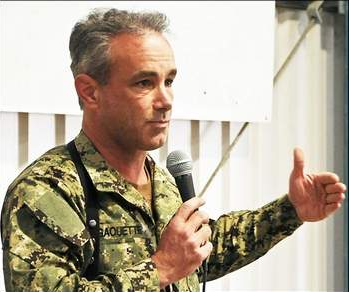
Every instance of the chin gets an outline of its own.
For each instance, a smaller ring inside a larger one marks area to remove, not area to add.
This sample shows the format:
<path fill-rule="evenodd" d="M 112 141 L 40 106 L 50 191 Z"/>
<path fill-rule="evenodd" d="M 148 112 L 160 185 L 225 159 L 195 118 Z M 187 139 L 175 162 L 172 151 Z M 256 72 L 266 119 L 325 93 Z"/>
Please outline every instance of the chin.
<path fill-rule="evenodd" d="M 149 148 L 145 150 L 149 151 L 155 150 L 161 147 L 165 144 L 164 140 L 162 143 L 157 143 L 153 144 L 146 148 Z"/>
<path fill-rule="evenodd" d="M 167 129 L 165 129 L 162 131 L 148 133 L 148 135 L 145 135 L 143 140 L 144 150 L 149 151 L 157 149 L 161 147 L 166 143 L 168 135 L 168 133 Z"/>
<path fill-rule="evenodd" d="M 147 144 L 145 148 L 147 148 L 144 150 L 148 151 L 151 151 L 157 149 L 161 147 L 165 144 L 166 140 L 166 136 L 164 137 L 159 137 L 154 139 Z"/>

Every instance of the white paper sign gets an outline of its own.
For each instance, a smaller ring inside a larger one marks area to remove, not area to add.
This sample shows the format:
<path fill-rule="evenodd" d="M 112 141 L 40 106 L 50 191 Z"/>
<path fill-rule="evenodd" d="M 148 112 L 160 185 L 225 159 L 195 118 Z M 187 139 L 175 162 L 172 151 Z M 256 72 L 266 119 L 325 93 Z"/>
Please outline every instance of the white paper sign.
<path fill-rule="evenodd" d="M 114 1 L 110 2 L 96 1 L 68 2 L 48 1 L 30 2 L 1 2 L 0 55 L 1 59 L 0 74 L 0 111 L 47 113 L 80 114 L 71 71 L 68 44 L 72 28 L 77 21 L 87 15 L 91 9 L 98 7 L 112 7 L 120 9 L 145 10 L 156 10 L 166 13 L 170 19 L 170 33 L 168 37 L 175 51 L 178 75 L 174 84 L 175 95 L 173 119 L 239 121 L 269 121 L 271 113 L 274 55 L 275 2 L 262 1 L 206 2 L 180 1 Z"/>

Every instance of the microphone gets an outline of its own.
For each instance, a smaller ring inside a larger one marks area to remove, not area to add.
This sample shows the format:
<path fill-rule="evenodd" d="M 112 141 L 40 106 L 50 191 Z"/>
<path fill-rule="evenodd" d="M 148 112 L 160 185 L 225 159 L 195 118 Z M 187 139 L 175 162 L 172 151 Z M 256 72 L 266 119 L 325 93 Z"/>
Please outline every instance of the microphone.
<path fill-rule="evenodd" d="M 166 166 L 168 170 L 174 178 L 181 196 L 183 202 L 187 201 L 195 196 L 195 194 L 192 176 L 192 161 L 188 155 L 180 150 L 177 150 L 170 153 L 167 158 Z M 203 274 L 203 284 L 202 291 L 204 292 L 206 291 L 207 271 L 207 263 L 205 259 L 202 264 Z"/>
<path fill-rule="evenodd" d="M 167 160 L 166 166 L 168 170 L 174 178 L 183 201 L 184 202 L 194 197 L 195 193 L 194 188 L 192 176 L 192 162 L 189 156 L 185 153 L 181 151 L 177 150 L 172 152 L 168 155 Z"/>

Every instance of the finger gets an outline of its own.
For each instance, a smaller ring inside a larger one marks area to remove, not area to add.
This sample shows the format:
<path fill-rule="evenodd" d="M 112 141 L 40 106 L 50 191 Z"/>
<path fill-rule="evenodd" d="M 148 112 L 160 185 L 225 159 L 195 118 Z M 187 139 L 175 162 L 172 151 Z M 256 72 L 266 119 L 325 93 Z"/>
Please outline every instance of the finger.
<path fill-rule="evenodd" d="M 199 250 L 200 256 L 201 254 L 202 261 L 206 259 L 210 254 L 213 248 L 213 246 L 211 242 L 209 241 L 207 241 L 205 245 L 201 246 Z"/>
<path fill-rule="evenodd" d="M 303 176 L 304 163 L 304 159 L 303 152 L 300 148 L 295 148 L 294 151 L 294 167 L 293 171 L 298 175 Z"/>
<path fill-rule="evenodd" d="M 209 221 L 209 217 L 205 212 L 199 211 L 195 211 L 189 218 L 187 221 L 187 223 L 189 227 L 192 231 L 197 231 L 202 224 L 207 224 Z"/>
<path fill-rule="evenodd" d="M 324 184 L 331 184 L 339 182 L 339 178 L 335 173 L 327 172 L 323 172 L 325 173 L 316 174 L 314 175 L 317 180 L 321 183 Z"/>
<path fill-rule="evenodd" d="M 191 216 L 193 212 L 203 205 L 205 204 L 205 200 L 203 198 L 197 197 L 195 197 L 191 199 L 182 204 L 177 213 L 176 216 L 179 216 L 182 220 L 187 221 L 190 216 Z"/>
<path fill-rule="evenodd" d="M 212 232 L 210 227 L 208 226 L 210 225 L 204 225 L 193 235 L 194 237 L 195 242 L 197 242 L 198 246 L 203 245 L 204 242 L 208 241 L 211 236 L 211 232 Z"/>
<path fill-rule="evenodd" d="M 342 206 L 341 205 L 340 203 L 332 203 L 327 205 L 326 204 L 325 211 L 325 212 L 327 216 L 334 212 L 335 211 Z"/>
<path fill-rule="evenodd" d="M 342 193 L 346 191 L 346 186 L 342 183 L 336 183 L 332 184 L 328 184 L 325 188 L 326 193 Z"/>
<path fill-rule="evenodd" d="M 345 199 L 345 195 L 342 193 L 334 193 L 332 194 L 328 194 L 326 197 L 326 202 L 327 204 L 336 203 L 340 203 Z"/>

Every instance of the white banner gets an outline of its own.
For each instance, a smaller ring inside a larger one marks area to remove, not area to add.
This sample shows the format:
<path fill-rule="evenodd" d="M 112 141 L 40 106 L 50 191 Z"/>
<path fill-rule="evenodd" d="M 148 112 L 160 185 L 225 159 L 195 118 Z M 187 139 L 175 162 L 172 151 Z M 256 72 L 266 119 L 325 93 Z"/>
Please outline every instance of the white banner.
<path fill-rule="evenodd" d="M 183 1 L 84 1 L 78 2 L 42 1 L 20 2 L 1 2 L 0 51 L 1 58 L 0 75 L 0 110 L 14 112 L 80 114 L 71 71 L 70 72 L 69 41 L 70 33 L 75 23 L 88 14 L 91 9 L 98 7 L 114 7 L 120 9 L 147 10 L 156 10 L 166 13 L 170 19 L 170 33 L 168 37 L 175 50 L 178 75 L 174 84 L 175 96 L 173 119 L 237 121 L 269 121 L 271 116 L 272 90 L 273 82 L 275 1 L 236 1 L 232 2 L 210 1 L 203 2 Z"/>

